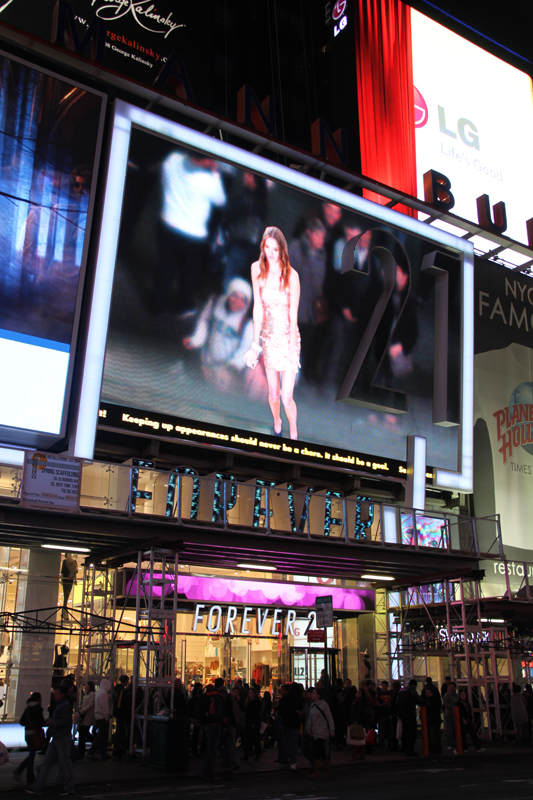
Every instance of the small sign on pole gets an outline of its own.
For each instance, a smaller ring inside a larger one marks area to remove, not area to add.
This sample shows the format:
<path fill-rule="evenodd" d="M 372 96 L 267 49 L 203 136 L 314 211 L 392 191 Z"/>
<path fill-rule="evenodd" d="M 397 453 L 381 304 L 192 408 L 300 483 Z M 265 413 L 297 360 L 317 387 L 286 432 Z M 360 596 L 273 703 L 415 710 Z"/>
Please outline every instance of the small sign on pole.
<path fill-rule="evenodd" d="M 308 630 L 307 635 L 307 639 L 308 643 L 326 643 L 326 629 L 319 629 L 317 630 Z"/>
<path fill-rule="evenodd" d="M 332 596 L 325 596 L 321 597 L 317 597 L 315 601 L 316 615 L 316 622 L 317 628 L 325 628 L 333 626 L 333 617 Z"/>

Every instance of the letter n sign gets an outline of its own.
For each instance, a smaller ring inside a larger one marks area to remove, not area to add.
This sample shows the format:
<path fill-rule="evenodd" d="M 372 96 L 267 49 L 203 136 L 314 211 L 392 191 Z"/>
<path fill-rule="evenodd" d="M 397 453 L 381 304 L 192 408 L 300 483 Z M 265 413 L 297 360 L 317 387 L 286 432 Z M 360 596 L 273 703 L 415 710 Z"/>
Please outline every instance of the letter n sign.
<path fill-rule="evenodd" d="M 311 125 L 312 147 L 313 154 L 320 156 L 331 163 L 348 165 L 348 157 L 347 134 L 345 128 L 340 128 L 333 134 L 326 122 L 319 118 Z"/>
<path fill-rule="evenodd" d="M 250 126 L 261 132 L 275 136 L 275 98 L 269 95 L 260 103 L 253 89 L 247 85 L 243 85 L 237 95 L 237 121 Z"/>

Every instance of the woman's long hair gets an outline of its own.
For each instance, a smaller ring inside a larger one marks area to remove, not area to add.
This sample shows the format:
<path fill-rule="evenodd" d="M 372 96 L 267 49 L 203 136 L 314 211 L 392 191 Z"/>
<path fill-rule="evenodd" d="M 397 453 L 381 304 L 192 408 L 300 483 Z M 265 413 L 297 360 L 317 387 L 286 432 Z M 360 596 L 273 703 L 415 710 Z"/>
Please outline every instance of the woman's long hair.
<path fill-rule="evenodd" d="M 271 226 L 266 228 L 263 234 L 261 242 L 259 263 L 260 267 L 260 279 L 265 281 L 268 274 L 268 262 L 264 250 L 264 244 L 267 238 L 271 238 L 275 240 L 279 246 L 281 270 L 281 276 L 280 281 L 282 289 L 286 290 L 289 286 L 289 280 L 291 267 L 289 257 L 287 242 L 283 233 L 276 227 Z"/>

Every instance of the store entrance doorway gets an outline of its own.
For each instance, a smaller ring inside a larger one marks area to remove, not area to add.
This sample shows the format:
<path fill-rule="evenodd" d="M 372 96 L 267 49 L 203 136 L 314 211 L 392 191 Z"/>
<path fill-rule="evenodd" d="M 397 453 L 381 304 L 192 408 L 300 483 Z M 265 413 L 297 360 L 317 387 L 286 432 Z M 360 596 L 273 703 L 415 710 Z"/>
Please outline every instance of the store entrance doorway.
<path fill-rule="evenodd" d="M 338 675 L 338 664 L 339 650 L 336 648 L 291 648 L 290 658 L 291 668 L 291 681 L 303 684 L 305 686 L 314 686 L 319 679 L 323 669 L 325 669 L 332 684 Z"/>

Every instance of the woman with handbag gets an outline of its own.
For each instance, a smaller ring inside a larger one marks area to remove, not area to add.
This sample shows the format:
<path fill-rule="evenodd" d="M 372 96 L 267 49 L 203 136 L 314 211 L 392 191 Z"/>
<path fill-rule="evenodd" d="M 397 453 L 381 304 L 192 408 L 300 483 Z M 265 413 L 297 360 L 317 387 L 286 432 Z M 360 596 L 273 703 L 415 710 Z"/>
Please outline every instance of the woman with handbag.
<path fill-rule="evenodd" d="M 324 690 L 320 687 L 315 687 L 312 691 L 310 711 L 308 725 L 307 729 L 313 740 L 313 757 L 314 768 L 309 777 L 314 779 L 320 777 L 320 770 L 323 766 L 325 777 L 329 777 L 330 773 L 329 754 L 329 740 L 334 737 L 335 733 L 334 721 L 328 704 L 324 698 Z"/>
<path fill-rule="evenodd" d="M 350 709 L 348 730 L 347 733 L 347 743 L 352 745 L 353 749 L 351 759 L 352 761 L 361 760 L 365 760 L 366 744 L 366 727 L 369 716 L 369 704 L 367 695 L 360 688 L 356 690 L 354 701 Z"/>
<path fill-rule="evenodd" d="M 25 727 L 25 740 L 29 750 L 28 756 L 24 760 L 13 772 L 15 779 L 19 781 L 24 770 L 27 770 L 27 783 L 30 784 L 35 781 L 35 777 L 33 768 L 36 753 L 45 744 L 45 736 L 43 728 L 45 724 L 43 711 L 41 703 L 41 694 L 36 692 L 32 694 L 28 700 L 25 708 L 19 723 Z"/>
<path fill-rule="evenodd" d="M 94 725 L 95 719 L 95 685 L 93 681 L 88 681 L 87 686 L 87 692 L 81 705 L 74 718 L 74 722 L 78 724 L 78 758 L 81 759 L 85 757 L 86 743 L 89 738 L 92 742 L 89 732 L 90 727 Z"/>

